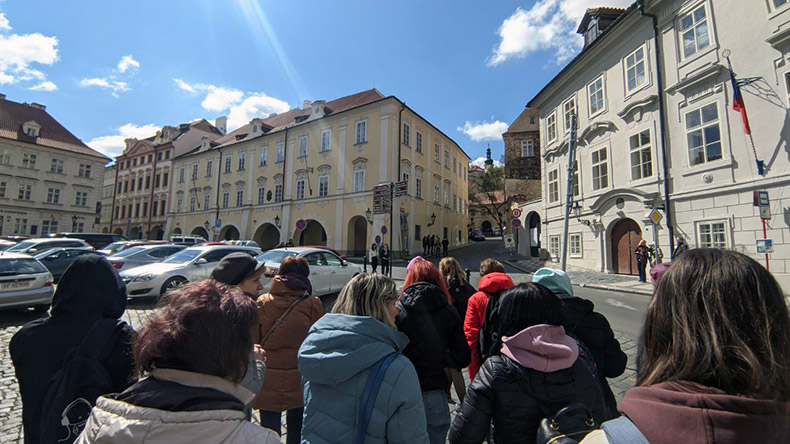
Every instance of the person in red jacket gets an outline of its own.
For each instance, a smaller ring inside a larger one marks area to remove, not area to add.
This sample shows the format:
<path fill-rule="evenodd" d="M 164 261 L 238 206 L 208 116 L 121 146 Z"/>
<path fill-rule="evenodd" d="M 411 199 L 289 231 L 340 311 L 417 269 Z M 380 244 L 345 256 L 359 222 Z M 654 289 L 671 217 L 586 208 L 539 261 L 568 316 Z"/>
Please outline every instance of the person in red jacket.
<path fill-rule="evenodd" d="M 514 284 L 510 277 L 506 274 L 503 264 L 492 258 L 488 258 L 481 262 L 480 269 L 481 278 L 477 292 L 470 297 L 464 322 L 464 332 L 471 351 L 471 362 L 468 368 L 470 378 L 472 381 L 483 363 L 481 357 L 479 345 L 479 336 L 490 295 L 499 292 L 512 288 Z"/>

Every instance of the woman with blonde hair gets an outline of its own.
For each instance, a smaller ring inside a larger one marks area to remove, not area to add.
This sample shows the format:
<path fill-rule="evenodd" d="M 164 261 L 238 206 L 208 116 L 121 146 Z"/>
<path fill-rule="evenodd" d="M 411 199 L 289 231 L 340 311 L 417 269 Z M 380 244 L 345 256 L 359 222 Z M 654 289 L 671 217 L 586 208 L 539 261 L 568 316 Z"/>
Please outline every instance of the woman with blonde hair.
<path fill-rule="evenodd" d="M 395 327 L 397 293 L 394 281 L 384 276 L 364 273 L 354 277 L 341 291 L 331 313 L 325 315 L 312 326 L 298 353 L 299 368 L 304 380 L 304 395 L 305 405 L 302 441 L 306 443 L 344 442 L 389 443 L 428 443 L 427 427 L 418 377 L 413 365 L 402 353 L 409 341 L 406 335 L 397 331 Z M 359 421 L 361 407 L 366 397 L 371 399 L 365 420 Z M 380 385 L 377 394 L 368 387 L 372 381 L 379 381 Z"/>

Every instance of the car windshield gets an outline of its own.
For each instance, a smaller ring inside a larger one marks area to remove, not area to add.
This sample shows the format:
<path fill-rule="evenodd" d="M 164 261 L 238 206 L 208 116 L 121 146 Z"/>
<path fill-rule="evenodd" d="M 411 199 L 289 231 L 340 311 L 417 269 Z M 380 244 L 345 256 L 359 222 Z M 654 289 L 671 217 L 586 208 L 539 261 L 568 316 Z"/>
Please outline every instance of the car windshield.
<path fill-rule="evenodd" d="M 13 246 L 6 251 L 10 252 L 25 251 L 36 244 L 38 242 L 34 241 L 23 241 Z"/>
<path fill-rule="evenodd" d="M 202 250 L 194 249 L 186 249 L 181 251 L 167 257 L 162 263 L 185 263 L 189 262 L 195 258 L 204 251 Z"/>
<path fill-rule="evenodd" d="M 49 249 L 44 251 L 42 251 L 32 256 L 36 258 L 36 259 L 40 260 L 52 254 L 53 254 L 55 249 Z"/>
<path fill-rule="evenodd" d="M 105 250 L 109 250 L 111 255 L 112 254 L 119 251 L 123 249 L 127 242 L 123 241 L 119 242 L 115 242 L 108 245 L 104 247 Z"/>
<path fill-rule="evenodd" d="M 273 250 L 262 254 L 256 257 L 257 262 L 262 262 L 281 263 L 286 257 L 291 256 L 295 256 L 298 254 L 293 251 L 277 250 Z"/>
<path fill-rule="evenodd" d="M 116 257 L 126 257 L 136 253 L 142 250 L 143 250 L 143 248 L 139 246 L 135 246 L 137 247 L 132 247 L 122 251 L 118 252 L 112 256 Z"/>
<path fill-rule="evenodd" d="M 32 259 L 4 259 L 0 260 L 0 276 L 8 276 L 24 274 L 46 273 L 47 269 L 40 263 L 36 260 L 31 258 Z"/>

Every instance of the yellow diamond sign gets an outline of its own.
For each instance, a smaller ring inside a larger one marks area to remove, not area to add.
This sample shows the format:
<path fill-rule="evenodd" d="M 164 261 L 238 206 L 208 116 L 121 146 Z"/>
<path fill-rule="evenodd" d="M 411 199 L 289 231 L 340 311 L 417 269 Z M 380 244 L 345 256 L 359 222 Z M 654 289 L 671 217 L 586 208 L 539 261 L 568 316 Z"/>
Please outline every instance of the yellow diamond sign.
<path fill-rule="evenodd" d="M 661 220 L 663 217 L 659 210 L 655 209 L 652 209 L 648 216 L 649 218 L 653 223 L 654 224 L 658 224 Z"/>

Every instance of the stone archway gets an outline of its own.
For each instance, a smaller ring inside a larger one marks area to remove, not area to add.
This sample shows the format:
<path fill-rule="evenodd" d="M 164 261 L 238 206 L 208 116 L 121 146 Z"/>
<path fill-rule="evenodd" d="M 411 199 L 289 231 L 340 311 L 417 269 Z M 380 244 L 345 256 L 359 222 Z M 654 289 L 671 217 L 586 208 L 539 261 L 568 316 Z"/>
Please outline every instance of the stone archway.
<path fill-rule="evenodd" d="M 141 232 L 138 226 L 132 226 L 130 230 L 129 235 L 129 239 L 137 239 L 141 238 Z"/>
<path fill-rule="evenodd" d="M 117 235 L 123 235 L 123 230 L 120 228 L 116 228 L 113 233 Z"/>
<path fill-rule="evenodd" d="M 227 225 L 220 230 L 220 234 L 219 239 L 222 240 L 239 240 L 240 236 L 240 232 L 235 226 L 231 225 Z"/>
<path fill-rule="evenodd" d="M 164 236 L 164 231 L 162 227 L 158 225 L 153 227 L 152 227 L 150 232 L 149 235 L 149 239 L 152 240 L 162 240 Z"/>
<path fill-rule="evenodd" d="M 527 228 L 527 233 L 529 237 L 530 255 L 532 257 L 539 257 L 541 245 L 541 230 L 540 217 L 537 212 L 532 212 L 526 216 Z"/>
<path fill-rule="evenodd" d="M 109 229 L 106 227 L 105 227 L 102 229 L 102 233 L 105 234 L 109 233 Z"/>
<path fill-rule="evenodd" d="M 612 270 L 616 273 L 634 275 L 638 274 L 636 258 L 634 251 L 638 245 L 642 238 L 642 231 L 638 224 L 633 220 L 629 218 L 624 218 L 615 223 L 611 229 L 611 244 L 610 251 Z"/>
<path fill-rule="evenodd" d="M 300 246 L 307 245 L 312 245 L 323 246 L 327 245 L 327 235 L 325 230 L 321 223 L 313 219 L 308 219 L 306 222 L 306 226 L 304 230 L 296 230 L 293 237 L 295 244 Z"/>
<path fill-rule="evenodd" d="M 253 236 L 253 240 L 258 243 L 260 248 L 265 251 L 276 247 L 280 242 L 280 232 L 274 224 L 266 222 L 260 225 Z"/>
<path fill-rule="evenodd" d="M 206 240 L 210 239 L 207 230 L 203 227 L 198 227 L 194 228 L 191 232 L 192 235 L 201 237 Z"/>
<path fill-rule="evenodd" d="M 180 235 L 182 234 L 182 230 L 178 227 L 173 230 L 173 235 Z"/>
<path fill-rule="evenodd" d="M 486 220 L 482 222 L 481 228 L 484 234 L 489 234 L 493 233 L 492 227 L 492 223 L 490 221 Z"/>
<path fill-rule="evenodd" d="M 368 223 L 364 216 L 354 216 L 348 222 L 346 254 L 349 256 L 364 256 L 367 249 L 367 240 L 368 236 L 367 232 L 368 228 Z"/>

